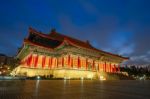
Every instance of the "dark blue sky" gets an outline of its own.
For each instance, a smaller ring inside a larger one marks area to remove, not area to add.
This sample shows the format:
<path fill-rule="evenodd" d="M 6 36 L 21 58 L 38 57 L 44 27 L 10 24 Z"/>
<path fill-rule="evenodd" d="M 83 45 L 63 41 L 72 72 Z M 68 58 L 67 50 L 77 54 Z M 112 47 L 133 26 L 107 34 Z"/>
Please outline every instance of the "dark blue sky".
<path fill-rule="evenodd" d="M 36 29 L 43 32 L 48 33 L 52 28 L 56 28 L 58 32 L 84 40 L 89 40 L 92 45 L 100 49 L 114 53 L 130 57 L 129 64 L 149 64 L 150 62 L 150 4 L 150 0 L 0 0 L 0 35 L 1 33 L 0 40 L 0 52 L 12 56 L 16 54 L 17 48 L 21 46 L 24 38 L 27 37 L 29 25 Z"/>

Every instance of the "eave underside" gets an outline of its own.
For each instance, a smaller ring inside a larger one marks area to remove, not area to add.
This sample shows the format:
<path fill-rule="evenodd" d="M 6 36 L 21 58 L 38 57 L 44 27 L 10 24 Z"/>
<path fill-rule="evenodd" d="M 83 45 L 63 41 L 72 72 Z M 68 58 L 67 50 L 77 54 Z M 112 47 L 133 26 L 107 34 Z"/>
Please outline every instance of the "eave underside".
<path fill-rule="evenodd" d="M 58 57 L 64 55 L 71 54 L 79 56 L 88 57 L 95 60 L 108 61 L 117 62 L 115 61 L 120 62 L 125 61 L 124 59 L 116 57 L 110 55 L 110 56 L 103 53 L 98 52 L 94 51 L 81 48 L 77 48 L 73 46 L 64 44 L 64 45 L 58 47 L 57 49 L 49 50 L 48 49 L 41 46 L 39 46 L 33 45 L 29 43 L 25 43 L 25 45 L 24 49 L 21 50 L 23 50 L 20 54 L 19 58 L 21 59 L 30 53 L 40 54 L 42 55 L 53 56 Z"/>

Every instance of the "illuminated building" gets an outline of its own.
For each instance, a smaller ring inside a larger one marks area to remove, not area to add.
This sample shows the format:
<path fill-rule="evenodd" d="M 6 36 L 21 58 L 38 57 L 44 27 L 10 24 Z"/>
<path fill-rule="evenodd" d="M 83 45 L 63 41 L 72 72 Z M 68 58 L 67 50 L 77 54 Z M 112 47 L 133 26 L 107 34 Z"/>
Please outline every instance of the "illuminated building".
<path fill-rule="evenodd" d="M 53 75 L 54 78 L 81 78 L 79 77 L 86 78 L 92 78 L 97 76 L 95 75 L 101 75 L 102 72 L 116 73 L 120 71 L 119 66 L 119 64 L 126 60 L 128 60 L 128 58 L 117 55 L 100 50 L 95 48 L 87 41 L 85 42 L 65 35 L 58 33 L 53 29 L 50 34 L 45 34 L 37 31 L 31 28 L 29 28 L 29 33 L 28 37 L 24 39 L 23 45 L 17 56 L 21 61 L 19 66 L 11 73 L 15 75 L 30 76 L 28 77 L 35 76 L 46 76 Z"/>

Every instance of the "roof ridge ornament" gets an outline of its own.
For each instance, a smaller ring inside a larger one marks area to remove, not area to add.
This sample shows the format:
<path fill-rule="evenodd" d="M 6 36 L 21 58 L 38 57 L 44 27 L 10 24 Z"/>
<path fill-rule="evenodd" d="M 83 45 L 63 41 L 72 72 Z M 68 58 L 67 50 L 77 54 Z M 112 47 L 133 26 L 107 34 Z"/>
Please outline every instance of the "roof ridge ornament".
<path fill-rule="evenodd" d="M 29 30 L 29 32 L 35 31 L 34 30 L 30 25 Z"/>
<path fill-rule="evenodd" d="M 29 29 L 29 33 L 36 33 L 34 32 L 38 33 L 39 32 L 30 26 Z"/>

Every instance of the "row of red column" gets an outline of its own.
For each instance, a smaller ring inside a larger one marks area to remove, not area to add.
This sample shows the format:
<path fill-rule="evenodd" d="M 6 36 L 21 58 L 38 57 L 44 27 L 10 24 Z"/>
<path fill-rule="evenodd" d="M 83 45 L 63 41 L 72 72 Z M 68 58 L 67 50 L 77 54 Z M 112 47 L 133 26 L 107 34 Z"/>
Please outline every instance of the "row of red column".
<path fill-rule="evenodd" d="M 102 70 L 102 71 L 106 72 L 110 72 L 113 73 L 119 71 L 120 71 L 120 70 L 119 66 L 118 66 L 114 64 L 103 62 L 105 63 L 102 63 L 98 64 L 97 69 L 99 72 L 101 68 Z M 30 56 L 25 59 L 22 63 L 23 64 L 29 66 L 27 67 L 32 67 L 37 68 L 38 66 L 39 55 L 33 55 L 31 54 Z M 60 64 L 59 62 L 58 64 L 58 58 L 50 57 L 47 58 L 49 58 L 48 60 L 48 64 L 47 62 L 48 68 L 52 69 L 50 68 L 56 68 L 56 67 L 58 68 Z M 89 68 L 89 64 L 91 64 L 91 68 L 92 70 L 96 70 L 96 66 L 95 66 L 96 64 L 94 60 L 93 60 L 92 64 L 88 62 L 88 58 L 86 58 L 85 61 L 85 69 L 88 70 Z M 69 68 L 73 68 L 74 64 L 73 60 L 73 56 L 72 58 L 69 54 L 67 60 L 68 69 Z M 46 67 L 46 59 L 47 57 L 45 56 L 43 56 L 42 59 L 41 67 L 44 68 Z M 78 57 L 77 62 L 77 68 L 80 69 L 81 67 L 81 61 L 80 57 Z M 63 68 L 65 63 L 64 59 L 65 60 L 63 56 L 61 59 L 61 65 Z M 54 65 L 56 66 L 53 66 Z"/>
<path fill-rule="evenodd" d="M 120 66 L 118 65 L 105 62 L 103 65 L 103 71 L 105 72 L 109 72 L 113 73 L 121 71 L 120 70 Z"/>

